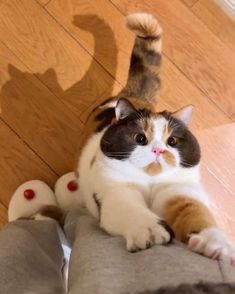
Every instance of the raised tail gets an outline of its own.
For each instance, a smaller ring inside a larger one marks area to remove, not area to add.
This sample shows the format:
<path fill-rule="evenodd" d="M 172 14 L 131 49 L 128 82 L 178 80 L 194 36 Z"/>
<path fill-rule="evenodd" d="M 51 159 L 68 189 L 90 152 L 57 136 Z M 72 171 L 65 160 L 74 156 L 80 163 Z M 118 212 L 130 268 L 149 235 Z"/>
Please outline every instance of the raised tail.
<path fill-rule="evenodd" d="M 151 14 L 143 13 L 137 13 L 127 16 L 126 21 L 126 25 L 136 36 L 134 46 L 132 52 L 128 78 L 126 86 L 123 89 L 118 96 L 139 98 L 148 100 L 150 102 L 155 103 L 156 96 L 157 92 L 160 87 L 160 80 L 159 76 L 161 64 L 161 39 L 162 29 L 158 22 Z"/>

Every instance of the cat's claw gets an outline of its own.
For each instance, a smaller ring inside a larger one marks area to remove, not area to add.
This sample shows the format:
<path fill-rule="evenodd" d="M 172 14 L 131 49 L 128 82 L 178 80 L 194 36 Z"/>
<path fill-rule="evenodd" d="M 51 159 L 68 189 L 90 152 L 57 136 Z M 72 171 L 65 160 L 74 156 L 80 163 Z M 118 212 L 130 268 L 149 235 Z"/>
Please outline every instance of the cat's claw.
<path fill-rule="evenodd" d="M 170 228 L 164 221 L 160 220 L 155 217 L 150 217 L 149 220 L 145 219 L 145 222 L 144 222 L 137 224 L 131 229 L 128 232 L 126 240 L 127 240 L 127 249 L 131 252 L 136 252 L 140 250 L 147 249 L 151 247 L 155 244 L 167 244 L 172 241 L 173 236 L 173 232 Z"/>
<path fill-rule="evenodd" d="M 189 240 L 188 244 L 188 248 L 195 252 L 202 254 L 214 260 L 222 260 L 227 262 L 234 266 L 235 266 L 235 249 L 232 247 L 224 233 L 220 230 L 216 228 L 208 228 L 210 229 L 205 229 L 199 233 L 197 234 L 191 234 Z"/>

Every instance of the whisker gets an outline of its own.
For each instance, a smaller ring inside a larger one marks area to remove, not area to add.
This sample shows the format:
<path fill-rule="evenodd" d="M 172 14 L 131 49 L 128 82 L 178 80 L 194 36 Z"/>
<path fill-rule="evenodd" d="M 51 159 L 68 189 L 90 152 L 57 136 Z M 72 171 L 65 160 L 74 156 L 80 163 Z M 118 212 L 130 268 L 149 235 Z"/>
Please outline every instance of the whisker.
<path fill-rule="evenodd" d="M 110 144 L 113 144 L 108 141 L 104 139 L 101 140 L 106 143 L 112 145 Z"/>
<path fill-rule="evenodd" d="M 137 111 L 137 115 L 139 118 L 144 120 L 145 119 L 141 112 L 139 111 Z"/>
<path fill-rule="evenodd" d="M 188 162 L 181 161 L 180 163 L 184 165 L 189 167 L 193 167 L 193 165 L 186 163 Z"/>

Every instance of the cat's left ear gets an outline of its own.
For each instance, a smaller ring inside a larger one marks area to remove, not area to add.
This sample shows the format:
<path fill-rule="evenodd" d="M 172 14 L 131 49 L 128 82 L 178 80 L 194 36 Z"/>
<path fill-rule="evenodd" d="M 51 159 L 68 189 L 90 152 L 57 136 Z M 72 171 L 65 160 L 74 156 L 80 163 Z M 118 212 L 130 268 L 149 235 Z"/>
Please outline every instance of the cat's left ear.
<path fill-rule="evenodd" d="M 115 109 L 116 119 L 118 120 L 123 119 L 127 117 L 136 111 L 135 107 L 125 98 L 120 98 L 117 103 Z"/>
<path fill-rule="evenodd" d="M 186 124 L 184 125 L 188 125 L 191 119 L 193 112 L 193 107 L 194 109 L 193 105 L 187 105 L 173 113 L 172 112 L 173 117 L 174 117 L 180 120 Z"/>

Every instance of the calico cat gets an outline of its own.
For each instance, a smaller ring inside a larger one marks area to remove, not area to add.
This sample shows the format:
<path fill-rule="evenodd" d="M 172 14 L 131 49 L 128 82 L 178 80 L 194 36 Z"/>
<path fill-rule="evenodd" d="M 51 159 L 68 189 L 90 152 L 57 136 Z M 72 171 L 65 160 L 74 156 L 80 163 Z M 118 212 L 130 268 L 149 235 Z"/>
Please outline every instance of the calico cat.
<path fill-rule="evenodd" d="M 230 263 L 235 264 L 235 256 L 234 251 L 225 235 L 216 225 L 215 219 L 210 211 L 207 197 L 200 182 L 200 148 L 196 139 L 187 127 L 192 115 L 193 108 L 190 104 L 172 113 L 167 111 L 161 112 L 155 112 L 156 95 L 160 86 L 159 76 L 161 64 L 161 38 L 162 30 L 157 20 L 151 15 L 142 13 L 127 16 L 127 27 L 136 34 L 135 42 L 132 53 L 127 84 L 117 96 L 106 101 L 92 111 L 85 126 L 77 171 L 81 195 L 89 212 L 98 219 L 102 228 L 111 234 L 120 235 L 125 238 L 128 250 L 133 252 L 150 247 L 155 244 L 166 244 L 171 241 L 174 234 L 176 239 L 185 242 L 192 250 L 214 259 L 228 259 Z"/>

